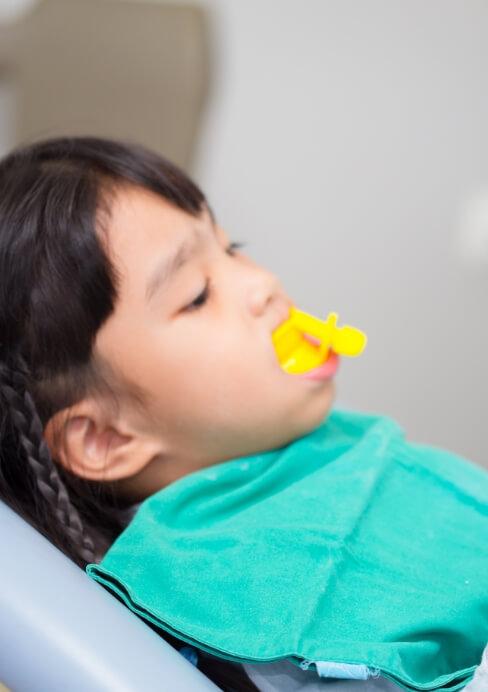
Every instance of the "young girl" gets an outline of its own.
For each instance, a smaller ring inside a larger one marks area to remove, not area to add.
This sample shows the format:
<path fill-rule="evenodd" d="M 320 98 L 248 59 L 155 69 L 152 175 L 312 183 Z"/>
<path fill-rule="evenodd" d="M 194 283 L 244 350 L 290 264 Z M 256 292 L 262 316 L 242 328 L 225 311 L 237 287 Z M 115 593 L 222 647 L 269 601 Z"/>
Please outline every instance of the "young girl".
<path fill-rule="evenodd" d="M 130 520 L 129 507 L 181 476 L 226 459 L 280 446 L 311 429 L 326 416 L 335 395 L 332 380 L 319 389 L 301 386 L 283 373 L 274 355 L 269 335 L 288 315 L 291 301 L 274 276 L 240 253 L 215 220 L 203 194 L 181 171 L 157 156 L 138 147 L 94 138 L 67 138 L 43 142 L 12 152 L 0 165 L 0 388 L 1 438 L 0 497 L 82 567 L 99 559 Z M 201 668 L 220 685 L 231 681 L 234 689 L 256 689 L 234 665 L 202 660 Z"/>
<path fill-rule="evenodd" d="M 134 505 L 186 475 L 224 461 L 282 447 L 314 430 L 329 414 L 336 394 L 333 378 L 317 383 L 287 375 L 278 363 L 271 339 L 272 332 L 288 318 L 293 302 L 274 276 L 248 258 L 218 225 L 202 193 L 178 168 L 140 147 L 94 138 L 62 138 L 34 144 L 14 151 L 0 163 L 0 497 L 81 567 L 98 562 L 132 519 Z M 240 665 L 199 655 L 198 666 L 224 690 L 257 690 Z M 172 645 L 180 649 L 182 642 L 164 633 Z"/>

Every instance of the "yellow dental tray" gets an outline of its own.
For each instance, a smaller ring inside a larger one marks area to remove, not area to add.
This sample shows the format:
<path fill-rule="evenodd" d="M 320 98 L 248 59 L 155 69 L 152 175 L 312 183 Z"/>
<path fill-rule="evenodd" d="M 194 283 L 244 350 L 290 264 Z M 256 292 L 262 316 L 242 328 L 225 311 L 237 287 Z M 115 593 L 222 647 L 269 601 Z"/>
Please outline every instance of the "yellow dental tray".
<path fill-rule="evenodd" d="M 329 349 L 340 355 L 349 356 L 356 356 L 361 353 L 367 342 L 367 336 L 359 330 L 348 325 L 339 328 L 335 326 L 338 317 L 337 313 L 330 313 L 326 322 L 293 307 L 290 311 L 290 318 L 273 332 L 272 341 L 280 363 L 287 372 L 298 374 L 319 366 L 328 358 Z"/>

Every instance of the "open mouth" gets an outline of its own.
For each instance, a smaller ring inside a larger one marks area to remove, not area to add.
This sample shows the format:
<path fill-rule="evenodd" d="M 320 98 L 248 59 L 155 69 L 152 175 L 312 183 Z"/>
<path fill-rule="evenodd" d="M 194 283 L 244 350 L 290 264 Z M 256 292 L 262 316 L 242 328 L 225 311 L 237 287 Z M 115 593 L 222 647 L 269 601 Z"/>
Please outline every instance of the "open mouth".
<path fill-rule="evenodd" d="M 296 350 L 282 366 L 289 374 L 301 377 L 306 379 L 321 380 L 332 377 L 337 371 L 339 364 L 339 355 L 330 348 L 324 347 L 320 339 L 312 335 L 302 331 L 298 337 L 307 350 L 309 363 L 314 363 L 308 367 L 304 369 L 296 367 L 297 361 L 293 356 L 297 354 Z M 322 356 L 320 352 L 325 350 L 325 355 Z M 300 355 L 296 358 L 300 361 Z"/>
<path fill-rule="evenodd" d="M 339 365 L 339 354 L 349 356 L 358 356 L 364 348 L 367 338 L 363 332 L 348 325 L 337 327 L 337 313 L 330 313 L 326 322 L 304 312 L 292 307 L 290 311 L 290 317 L 272 332 L 272 340 L 279 363 L 286 372 L 310 379 L 325 379 L 334 375 Z"/>

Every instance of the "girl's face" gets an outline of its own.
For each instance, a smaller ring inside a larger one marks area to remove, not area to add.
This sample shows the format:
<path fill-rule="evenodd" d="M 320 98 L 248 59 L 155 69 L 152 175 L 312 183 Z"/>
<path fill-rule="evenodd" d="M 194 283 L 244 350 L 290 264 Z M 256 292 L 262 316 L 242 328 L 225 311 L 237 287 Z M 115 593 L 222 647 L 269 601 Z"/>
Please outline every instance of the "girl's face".
<path fill-rule="evenodd" d="M 207 209 L 196 219 L 155 194 L 140 188 L 130 188 L 119 192 L 114 201 L 107 230 L 110 255 L 120 275 L 119 299 L 114 312 L 98 332 L 95 348 L 99 354 L 148 395 L 149 403 L 145 412 L 135 407 L 131 414 L 135 426 L 141 435 L 156 440 L 161 453 L 144 467 L 128 468 L 120 487 L 140 498 L 195 470 L 227 460 L 280 447 L 312 430 L 324 420 L 334 400 L 335 388 L 333 380 L 311 381 L 288 374 L 281 368 L 272 344 L 271 334 L 288 316 L 292 302 L 274 276 L 242 253 L 230 248 L 231 241 L 222 228 L 214 224 Z"/>

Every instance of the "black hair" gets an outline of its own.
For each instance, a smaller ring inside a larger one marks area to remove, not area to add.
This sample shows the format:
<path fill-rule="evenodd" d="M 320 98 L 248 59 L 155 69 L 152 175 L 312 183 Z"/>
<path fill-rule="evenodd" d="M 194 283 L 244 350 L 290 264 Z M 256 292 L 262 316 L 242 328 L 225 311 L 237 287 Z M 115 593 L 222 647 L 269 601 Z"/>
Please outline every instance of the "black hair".
<path fill-rule="evenodd" d="M 202 192 L 178 167 L 140 145 L 92 137 L 64 137 L 33 143 L 17 148 L 0 161 L 0 498 L 83 569 L 90 562 L 98 562 L 130 520 L 126 504 L 117 496 L 114 483 L 93 481 L 78 477 L 53 459 L 42 431 L 53 414 L 74 404 L 90 393 L 110 394 L 115 404 L 122 392 L 140 402 L 145 395 L 131 383 L 123 381 L 108 363 L 93 355 L 93 346 L 97 332 L 114 310 L 117 301 L 119 276 L 104 247 L 101 232 L 109 215 L 114 192 L 126 185 L 139 186 L 157 194 L 186 212 L 196 216 L 208 205 Z M 199 667 L 224 690 L 258 690 L 242 669 L 229 662 L 199 656 Z M 158 632 L 178 649 L 182 642 Z"/>

